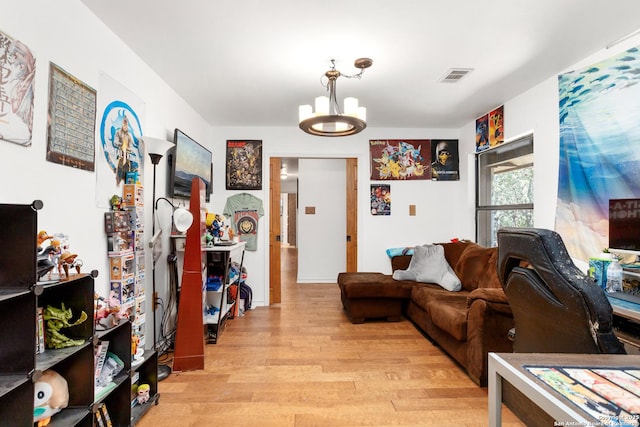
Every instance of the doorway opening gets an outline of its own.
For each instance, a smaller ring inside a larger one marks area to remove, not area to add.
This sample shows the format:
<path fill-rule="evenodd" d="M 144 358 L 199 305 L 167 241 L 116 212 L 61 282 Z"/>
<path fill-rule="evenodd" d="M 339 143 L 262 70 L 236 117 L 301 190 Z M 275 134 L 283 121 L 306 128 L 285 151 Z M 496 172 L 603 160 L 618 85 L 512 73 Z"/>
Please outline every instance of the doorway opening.
<path fill-rule="evenodd" d="M 280 303 L 281 299 L 281 284 L 283 269 L 281 263 L 285 257 L 282 252 L 286 247 L 289 262 L 293 259 L 297 261 L 296 273 L 303 262 L 303 270 L 308 267 L 314 255 L 300 255 L 300 231 L 301 215 L 315 215 L 316 211 L 313 200 L 310 206 L 302 206 L 300 190 L 299 171 L 300 160 L 322 160 L 316 159 L 273 157 L 270 160 L 270 189 L 269 294 L 270 304 Z M 333 250 L 325 253 L 338 253 L 343 250 L 344 256 L 340 261 L 346 263 L 346 267 L 341 267 L 341 271 L 357 271 L 357 158 L 345 158 L 342 176 L 343 183 L 334 184 L 328 188 L 323 183 L 322 177 L 309 178 L 312 182 L 315 178 L 318 185 L 307 187 L 310 192 L 322 191 L 329 192 L 338 185 L 345 189 L 344 204 L 336 205 L 334 199 L 327 208 L 326 204 L 320 208 L 325 211 L 330 210 L 333 216 L 337 214 L 346 221 L 345 234 L 339 232 L 336 237 L 341 240 L 343 249 L 337 252 Z M 303 226 L 304 230 L 312 229 L 311 233 L 324 229 L 307 226 Z M 308 163 L 305 163 L 305 174 L 313 173 Z M 302 245 L 307 245 L 305 251 L 309 252 L 309 241 L 304 241 Z M 322 283 L 312 279 L 304 283 Z M 287 266 L 287 274 L 291 273 L 292 266 Z M 291 249 L 295 250 L 295 256 L 291 257 Z M 335 158 L 327 160 L 341 160 Z"/>

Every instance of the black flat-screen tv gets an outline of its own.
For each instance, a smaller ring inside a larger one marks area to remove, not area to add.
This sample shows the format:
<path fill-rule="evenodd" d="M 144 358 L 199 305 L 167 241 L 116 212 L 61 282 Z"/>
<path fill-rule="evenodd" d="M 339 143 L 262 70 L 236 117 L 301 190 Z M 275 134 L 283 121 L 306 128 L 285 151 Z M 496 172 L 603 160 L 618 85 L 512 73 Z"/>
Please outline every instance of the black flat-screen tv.
<path fill-rule="evenodd" d="M 175 146 L 171 151 L 168 158 L 170 167 L 169 180 L 169 193 L 170 197 L 179 198 L 190 198 L 192 181 L 194 177 L 199 177 L 204 181 L 206 188 L 206 201 L 209 201 L 212 188 L 212 152 L 207 149 L 191 138 L 182 131 L 176 128 L 174 134 L 174 140 Z"/>
<path fill-rule="evenodd" d="M 611 199 L 609 202 L 609 248 L 614 249 L 632 251 L 640 251 L 640 199 Z"/>

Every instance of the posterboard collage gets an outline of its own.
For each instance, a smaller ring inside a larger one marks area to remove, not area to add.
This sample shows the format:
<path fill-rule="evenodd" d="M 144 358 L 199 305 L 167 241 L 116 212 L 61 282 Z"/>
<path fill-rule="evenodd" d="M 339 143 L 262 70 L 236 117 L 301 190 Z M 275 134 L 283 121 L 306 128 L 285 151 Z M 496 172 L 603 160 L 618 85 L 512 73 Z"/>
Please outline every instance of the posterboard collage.
<path fill-rule="evenodd" d="M 523 366 L 526 370 L 545 383 L 582 410 L 597 420 L 602 426 L 640 426 L 640 368 L 603 368 L 540 366 Z"/>

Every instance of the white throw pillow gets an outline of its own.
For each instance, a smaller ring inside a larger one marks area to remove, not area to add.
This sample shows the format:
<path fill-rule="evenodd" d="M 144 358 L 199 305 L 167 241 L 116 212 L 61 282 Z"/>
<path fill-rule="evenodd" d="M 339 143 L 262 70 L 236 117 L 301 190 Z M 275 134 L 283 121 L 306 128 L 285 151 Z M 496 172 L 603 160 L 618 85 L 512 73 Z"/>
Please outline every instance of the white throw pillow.
<path fill-rule="evenodd" d="M 461 291 L 461 283 L 444 256 L 444 248 L 440 245 L 423 245 L 415 247 L 413 255 L 407 270 L 396 270 L 393 274 L 394 280 L 410 280 L 420 282 L 437 284 L 449 291 Z"/>

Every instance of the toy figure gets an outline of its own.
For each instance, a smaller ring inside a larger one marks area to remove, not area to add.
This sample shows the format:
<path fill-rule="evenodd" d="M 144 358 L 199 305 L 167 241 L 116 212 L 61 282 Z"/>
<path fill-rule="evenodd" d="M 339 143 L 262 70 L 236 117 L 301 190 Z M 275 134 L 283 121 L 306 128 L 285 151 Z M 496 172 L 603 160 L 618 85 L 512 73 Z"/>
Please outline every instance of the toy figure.
<path fill-rule="evenodd" d="M 59 412 L 64 408 L 68 406 L 69 400 L 68 382 L 58 373 L 50 369 L 44 371 L 40 378 L 34 384 L 34 421 L 38 427 L 47 426 L 50 422 L 52 416 Z"/>
<path fill-rule="evenodd" d="M 112 212 L 113 211 L 117 211 L 121 210 L 122 201 L 122 197 L 121 197 L 117 195 L 113 195 L 110 200 L 110 204 Z"/>
<path fill-rule="evenodd" d="M 147 403 L 150 397 L 150 385 L 148 384 L 141 384 L 138 386 L 137 393 L 137 400 L 138 404 L 142 404 Z"/>
<path fill-rule="evenodd" d="M 72 254 L 68 251 L 64 251 L 60 256 L 59 260 L 61 264 L 67 278 L 69 277 L 69 267 L 75 267 L 77 273 L 80 274 L 80 268 L 83 264 L 81 260 L 77 258 L 77 254 Z"/>
<path fill-rule="evenodd" d="M 43 230 L 39 232 L 37 236 L 37 245 L 39 249 L 45 241 L 51 239 L 52 237 L 53 236 L 49 236 L 47 232 Z"/>
<path fill-rule="evenodd" d="M 71 309 L 66 309 L 63 302 L 60 309 L 47 305 L 43 311 L 43 317 L 46 322 L 46 344 L 47 348 L 56 348 L 56 349 L 81 345 L 86 341 L 82 339 L 71 339 L 60 333 L 61 329 L 77 325 L 84 322 L 88 316 L 83 310 L 78 319 L 72 323 L 70 321 L 73 315 Z"/>

